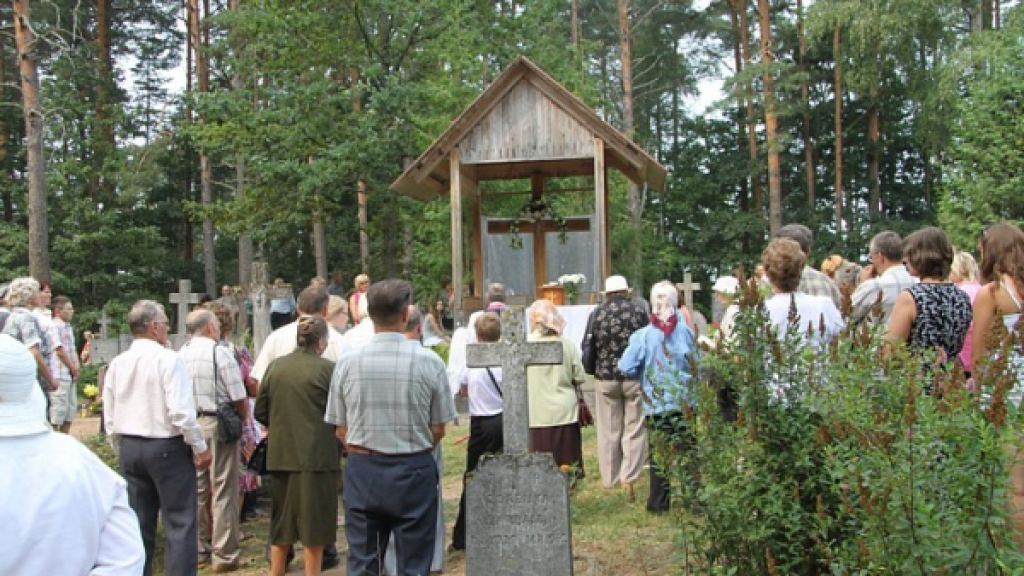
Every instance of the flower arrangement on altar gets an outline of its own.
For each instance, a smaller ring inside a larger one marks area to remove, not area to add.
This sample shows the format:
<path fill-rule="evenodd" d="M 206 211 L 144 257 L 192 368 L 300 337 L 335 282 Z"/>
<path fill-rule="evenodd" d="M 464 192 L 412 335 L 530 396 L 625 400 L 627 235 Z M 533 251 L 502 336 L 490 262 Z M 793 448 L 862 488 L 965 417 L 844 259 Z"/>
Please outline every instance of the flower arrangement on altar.
<path fill-rule="evenodd" d="M 566 220 L 556 212 L 549 202 L 543 196 L 531 198 L 520 210 L 517 218 L 510 223 L 509 232 L 511 236 L 510 247 L 514 249 L 523 249 L 523 243 L 520 233 L 523 224 L 535 224 L 545 219 L 553 221 L 558 231 L 560 243 L 565 243 L 568 237 Z"/>
<path fill-rule="evenodd" d="M 582 274 L 577 273 L 573 274 L 566 274 L 559 277 L 558 282 L 564 289 L 567 304 L 571 305 L 576 303 L 576 299 L 579 294 L 582 284 L 586 282 L 586 277 Z"/>

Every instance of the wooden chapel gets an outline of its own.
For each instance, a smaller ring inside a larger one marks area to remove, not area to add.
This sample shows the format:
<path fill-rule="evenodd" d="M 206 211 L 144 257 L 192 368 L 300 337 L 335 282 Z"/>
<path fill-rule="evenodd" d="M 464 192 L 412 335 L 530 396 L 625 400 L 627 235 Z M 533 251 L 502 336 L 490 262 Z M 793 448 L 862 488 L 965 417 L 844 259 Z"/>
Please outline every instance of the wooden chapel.
<path fill-rule="evenodd" d="M 457 319 L 480 306 L 479 296 L 483 294 L 483 237 L 479 183 L 484 181 L 530 179 L 532 197 L 537 198 L 544 194 L 546 179 L 579 176 L 592 176 L 596 222 L 594 249 L 599 282 L 611 274 L 608 214 L 607 168 L 615 168 L 640 187 L 646 184 L 658 191 L 664 191 L 667 170 L 626 136 L 600 118 L 593 110 L 527 58 L 520 57 L 501 73 L 390 186 L 397 193 L 425 202 L 450 193 L 452 276 Z M 463 301 L 463 272 L 465 267 L 463 219 L 464 203 L 468 203 L 472 214 L 473 305 Z M 535 284 L 545 277 L 545 249 L 543 240 L 533 243 L 533 263 Z M 566 225 L 570 231 L 590 228 L 588 220 L 567 220 Z M 492 225 L 488 233 L 508 232 L 508 226 Z M 534 295 L 541 293 L 536 285 Z"/>

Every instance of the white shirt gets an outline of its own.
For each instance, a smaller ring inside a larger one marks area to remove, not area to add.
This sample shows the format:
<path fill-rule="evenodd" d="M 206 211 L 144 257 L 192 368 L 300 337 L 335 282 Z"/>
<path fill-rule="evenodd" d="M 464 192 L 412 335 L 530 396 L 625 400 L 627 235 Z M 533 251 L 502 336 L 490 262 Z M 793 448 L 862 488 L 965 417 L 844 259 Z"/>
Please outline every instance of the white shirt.
<path fill-rule="evenodd" d="M 375 333 L 373 320 L 367 317 L 358 324 L 347 331 L 342 337 L 341 342 L 341 349 L 343 354 L 357 352 L 370 343 Z"/>
<path fill-rule="evenodd" d="M 464 371 L 459 383 L 468 387 L 468 403 L 471 416 L 492 416 L 503 413 L 503 397 L 499 395 L 498 390 L 488 374 L 487 370 L 483 368 L 471 368 Z M 498 367 L 493 367 L 490 369 L 499 388 L 502 384 L 502 369 Z"/>
<path fill-rule="evenodd" d="M 842 330 L 845 325 L 840 313 L 831 298 L 824 296 L 813 296 L 800 292 L 777 294 L 764 302 L 772 323 L 777 328 L 779 338 L 784 337 L 789 325 L 789 314 L 791 302 L 796 301 L 796 311 L 800 325 L 799 334 L 816 349 L 821 349 Z M 822 317 L 824 318 L 825 330 L 823 335 L 820 330 Z M 808 327 L 814 332 L 811 336 L 807 337 Z"/>
<path fill-rule="evenodd" d="M 449 349 L 448 362 L 448 377 L 453 396 L 459 393 L 460 382 L 463 373 L 466 369 L 467 357 L 467 350 L 469 334 L 473 331 L 465 327 L 459 327 L 453 333 Z"/>
<path fill-rule="evenodd" d="M 866 281 L 860 284 L 851 296 L 852 311 L 850 317 L 851 323 L 858 323 L 866 318 L 879 325 L 886 326 L 891 316 L 896 300 L 902 291 L 917 283 L 917 279 L 911 276 L 904 266 L 900 264 L 889 268 L 878 277 Z M 880 293 L 882 297 L 881 306 L 883 317 L 876 321 L 870 316 L 871 310 L 878 299 Z"/>
<path fill-rule="evenodd" d="M 0 538 L 5 543 L 0 549 L 0 575 L 84 576 L 136 576 L 142 574 L 145 557 L 137 516 L 129 505 L 125 481 L 76 440 L 65 434 L 48 432 L 34 435 L 0 438 L 0 493 L 5 495 L 7 505 L 0 507 Z"/>
<path fill-rule="evenodd" d="M 185 362 L 192 382 L 197 412 L 215 413 L 219 404 L 245 399 L 247 395 L 242 379 L 240 370 L 233 354 L 210 338 L 205 336 L 193 336 L 191 340 L 180 350 L 179 354 Z M 216 353 L 216 364 L 218 375 L 214 378 L 214 353 Z"/>
<path fill-rule="evenodd" d="M 145 338 L 136 338 L 129 349 L 112 360 L 107 369 L 103 394 L 105 429 L 115 447 L 123 435 L 151 438 L 168 438 L 181 435 L 197 454 L 205 452 L 208 448 L 196 419 L 196 412 L 191 379 L 184 361 L 176 352 L 165 348 L 158 342 Z"/>
<path fill-rule="evenodd" d="M 293 322 L 277 329 L 269 335 L 263 345 L 251 371 L 250 376 L 258 381 L 262 381 L 271 362 L 276 359 L 295 351 L 297 347 L 297 322 Z M 335 363 L 339 360 L 342 354 L 342 335 L 328 328 L 328 346 L 320 356 Z"/>

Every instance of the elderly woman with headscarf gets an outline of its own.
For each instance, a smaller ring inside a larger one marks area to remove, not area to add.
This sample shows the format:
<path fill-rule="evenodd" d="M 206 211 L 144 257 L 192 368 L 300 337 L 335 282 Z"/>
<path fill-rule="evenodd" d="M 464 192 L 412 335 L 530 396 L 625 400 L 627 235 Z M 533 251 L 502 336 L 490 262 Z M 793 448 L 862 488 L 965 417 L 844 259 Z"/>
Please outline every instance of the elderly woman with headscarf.
<path fill-rule="evenodd" d="M 664 513 L 670 509 L 670 483 L 653 459 L 654 444 L 667 438 L 672 449 L 677 452 L 685 451 L 693 445 L 693 435 L 682 412 L 683 407 L 692 405 L 696 398 L 692 383 L 692 368 L 698 360 L 694 334 L 678 311 L 679 294 L 672 281 L 664 280 L 652 286 L 650 324 L 632 334 L 629 343 L 618 364 L 618 369 L 627 377 L 641 379 L 651 452 L 649 491 L 647 510 L 653 513 Z"/>
<path fill-rule="evenodd" d="M 534 365 L 527 368 L 529 408 L 529 442 L 531 452 L 550 452 L 559 466 L 567 465 L 574 468 L 577 481 L 585 476 L 583 466 L 581 433 L 578 418 L 578 400 L 581 394 L 579 387 L 586 379 L 577 345 L 562 334 L 566 324 L 564 319 L 550 300 L 540 299 L 530 306 L 528 313 L 531 330 L 527 341 L 534 342 L 561 342 L 563 348 L 562 363 L 551 365 Z"/>

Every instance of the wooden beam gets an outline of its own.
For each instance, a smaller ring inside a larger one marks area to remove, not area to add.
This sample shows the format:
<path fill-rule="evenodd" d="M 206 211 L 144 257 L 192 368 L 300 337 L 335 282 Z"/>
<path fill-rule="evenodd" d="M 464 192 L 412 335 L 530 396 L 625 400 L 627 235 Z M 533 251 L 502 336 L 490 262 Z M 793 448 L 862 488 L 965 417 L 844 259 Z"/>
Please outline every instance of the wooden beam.
<path fill-rule="evenodd" d="M 534 292 L 535 295 L 541 293 L 540 286 L 546 283 L 546 240 L 545 235 L 542 229 L 542 222 L 538 222 L 534 224 L 533 236 Z M 536 197 L 540 197 L 544 192 L 545 180 L 543 174 L 536 173 L 531 176 L 531 189 Z"/>
<path fill-rule="evenodd" d="M 593 158 L 579 158 L 577 159 L 549 160 L 540 160 L 510 163 L 480 163 L 475 165 L 478 181 L 519 179 L 531 177 L 534 173 L 540 173 L 549 178 L 580 176 L 588 176 L 592 174 L 593 166 Z"/>
<path fill-rule="evenodd" d="M 452 275 L 452 282 L 454 293 L 454 310 L 455 322 L 460 325 L 463 320 L 462 302 L 463 296 L 463 253 L 462 208 L 462 175 L 459 149 L 455 148 L 451 153 L 450 166 L 451 181 L 450 208 Z"/>
<path fill-rule="evenodd" d="M 594 137 L 594 155 L 593 170 L 595 197 L 595 213 L 597 221 L 597 232 L 595 246 L 595 261 L 599 276 L 598 283 L 609 276 L 611 271 L 609 241 L 607 224 L 608 220 L 608 206 L 607 199 L 605 153 L 604 141 L 599 137 Z"/>
<path fill-rule="evenodd" d="M 516 190 L 514 191 L 506 191 L 486 193 L 482 193 L 479 195 L 483 198 L 490 198 L 520 195 L 533 195 L 533 190 Z M 552 189 L 546 189 L 544 192 L 545 195 L 550 194 L 571 193 L 592 192 L 593 188 L 589 186 L 585 187 L 579 187 Z"/>
<path fill-rule="evenodd" d="M 513 218 L 509 220 L 490 220 L 487 224 L 487 234 L 506 234 L 511 232 L 511 223 L 515 221 Z M 566 232 L 584 232 L 590 230 L 590 218 L 566 218 Z M 541 232 L 547 233 L 560 231 L 553 221 L 549 220 L 545 220 L 539 223 L 539 228 Z M 522 230 L 522 233 L 532 233 L 531 230 Z"/>

